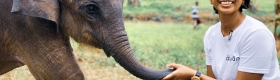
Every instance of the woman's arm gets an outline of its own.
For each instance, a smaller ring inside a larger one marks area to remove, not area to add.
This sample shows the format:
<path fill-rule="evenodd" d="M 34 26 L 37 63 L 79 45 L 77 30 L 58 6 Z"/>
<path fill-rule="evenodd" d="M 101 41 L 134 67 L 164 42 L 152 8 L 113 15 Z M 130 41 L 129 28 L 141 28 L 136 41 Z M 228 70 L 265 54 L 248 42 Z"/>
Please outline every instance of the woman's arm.
<path fill-rule="evenodd" d="M 191 80 L 191 77 L 193 77 L 197 71 L 194 70 L 183 65 L 179 64 L 171 64 L 167 65 L 171 68 L 175 69 L 176 70 L 165 77 L 164 76 L 163 80 Z M 249 73 L 238 71 L 237 75 L 236 80 L 261 80 L 263 76 L 263 74 Z M 216 80 L 212 70 L 212 68 L 209 64 L 207 67 L 207 75 L 201 74 L 200 79 L 201 80 Z"/>
<path fill-rule="evenodd" d="M 216 78 L 212 70 L 212 66 L 211 65 L 207 65 L 207 76 L 211 77 L 216 79 Z"/>
<path fill-rule="evenodd" d="M 197 71 L 194 70 L 183 65 L 179 64 L 171 64 L 167 65 L 171 68 L 175 69 L 175 71 L 174 71 L 162 79 L 165 80 L 191 80 L 191 76 L 192 78 L 196 73 Z M 215 79 L 203 74 L 201 74 L 200 79 L 201 80 L 215 80 Z"/>

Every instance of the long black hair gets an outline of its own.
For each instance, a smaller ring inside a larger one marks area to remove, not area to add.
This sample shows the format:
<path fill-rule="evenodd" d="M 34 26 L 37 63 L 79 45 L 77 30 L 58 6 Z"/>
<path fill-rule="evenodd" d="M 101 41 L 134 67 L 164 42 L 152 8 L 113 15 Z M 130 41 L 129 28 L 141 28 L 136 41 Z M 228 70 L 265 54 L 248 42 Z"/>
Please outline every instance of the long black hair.
<path fill-rule="evenodd" d="M 239 9 L 240 12 L 243 12 L 242 8 L 243 9 L 247 9 L 251 7 L 250 2 L 251 4 L 251 0 L 244 0 L 244 5 L 243 2 Z M 218 14 L 218 12 L 216 8 L 214 6 L 213 8 L 216 14 Z"/>

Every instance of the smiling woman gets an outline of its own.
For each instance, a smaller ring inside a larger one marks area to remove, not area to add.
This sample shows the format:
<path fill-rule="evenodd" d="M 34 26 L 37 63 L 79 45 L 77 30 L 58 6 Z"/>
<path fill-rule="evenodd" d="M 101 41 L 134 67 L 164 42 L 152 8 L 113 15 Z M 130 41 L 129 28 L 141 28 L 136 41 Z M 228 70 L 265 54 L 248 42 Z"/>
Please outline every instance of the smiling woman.
<path fill-rule="evenodd" d="M 173 64 L 167 65 L 171 68 L 175 69 L 175 71 L 165 77 L 166 80 L 171 79 L 181 79 L 204 80 L 257 80 L 280 80 L 280 75 L 279 64 L 277 59 L 275 39 L 273 35 L 269 29 L 261 22 L 253 18 L 242 13 L 242 9 L 246 9 L 250 7 L 250 0 L 210 0 L 211 4 L 212 4 L 215 11 L 219 16 L 220 22 L 210 27 L 207 31 L 204 37 L 204 49 L 206 57 L 207 75 L 201 74 L 200 72 L 179 64 Z"/>

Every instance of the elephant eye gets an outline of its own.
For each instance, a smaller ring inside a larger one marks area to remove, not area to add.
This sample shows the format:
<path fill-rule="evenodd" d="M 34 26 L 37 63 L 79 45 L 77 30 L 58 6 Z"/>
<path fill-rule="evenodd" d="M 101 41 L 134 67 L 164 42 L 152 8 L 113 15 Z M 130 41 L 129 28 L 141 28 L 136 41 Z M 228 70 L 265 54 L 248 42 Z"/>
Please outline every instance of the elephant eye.
<path fill-rule="evenodd" d="M 89 12 L 97 12 L 99 10 L 97 6 L 93 5 L 88 5 L 87 8 Z"/>
<path fill-rule="evenodd" d="M 100 16 L 100 12 L 99 14 L 100 10 L 99 7 L 97 5 L 91 4 L 89 4 L 84 7 L 86 8 L 84 8 L 87 13 L 92 16 L 96 18 L 98 18 Z"/>

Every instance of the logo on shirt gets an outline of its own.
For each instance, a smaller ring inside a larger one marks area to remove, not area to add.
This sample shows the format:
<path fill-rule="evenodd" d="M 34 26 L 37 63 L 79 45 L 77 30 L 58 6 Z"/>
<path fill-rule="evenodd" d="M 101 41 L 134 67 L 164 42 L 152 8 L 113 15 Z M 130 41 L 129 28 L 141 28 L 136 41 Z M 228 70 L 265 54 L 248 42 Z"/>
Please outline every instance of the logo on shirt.
<path fill-rule="evenodd" d="M 226 60 L 227 61 L 239 61 L 240 59 L 240 57 L 233 56 L 227 55 Z"/>

